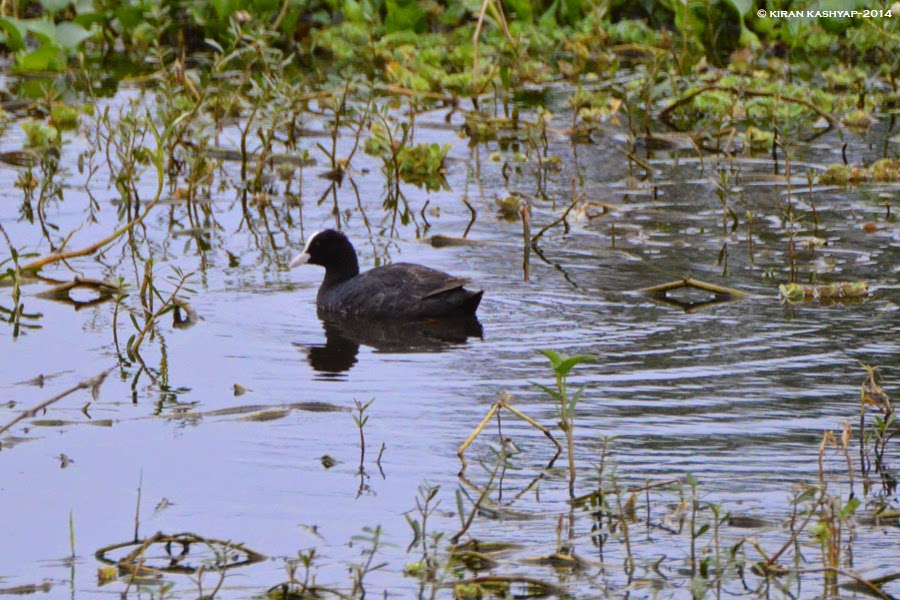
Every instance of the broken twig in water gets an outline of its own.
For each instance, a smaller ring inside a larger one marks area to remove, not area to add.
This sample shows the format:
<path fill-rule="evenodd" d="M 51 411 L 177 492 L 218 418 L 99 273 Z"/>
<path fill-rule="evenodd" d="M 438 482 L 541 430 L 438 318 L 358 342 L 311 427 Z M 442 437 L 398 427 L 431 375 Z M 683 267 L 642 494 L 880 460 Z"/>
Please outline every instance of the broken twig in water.
<path fill-rule="evenodd" d="M 83 380 L 74 386 L 39 404 L 22 412 L 11 421 L 2 427 L 0 427 L 0 434 L 5 432 L 19 422 L 27 418 L 35 416 L 37 412 L 46 408 L 67 396 L 81 389 L 90 389 L 93 397 L 96 400 L 98 396 L 100 387 L 107 376 L 115 367 L 111 367 L 88 379 Z"/>
<path fill-rule="evenodd" d="M 498 411 L 505 409 L 539 430 L 552 441 L 555 446 L 557 451 L 546 468 L 550 469 L 562 451 L 562 447 L 549 430 L 538 423 L 533 419 L 510 405 L 511 397 L 506 391 L 500 393 L 500 398 L 492 405 L 487 414 L 481 422 L 459 448 L 458 453 L 462 466 L 459 476 L 463 474 L 468 466 L 464 456 L 465 451 L 486 426 Z"/>
<path fill-rule="evenodd" d="M 683 279 L 639 290 L 642 293 L 658 297 L 665 297 L 667 292 L 678 289 L 687 287 L 709 292 L 718 295 L 735 298 L 746 297 L 746 293 L 736 289 L 724 287 L 694 279 L 690 277 L 685 277 Z"/>

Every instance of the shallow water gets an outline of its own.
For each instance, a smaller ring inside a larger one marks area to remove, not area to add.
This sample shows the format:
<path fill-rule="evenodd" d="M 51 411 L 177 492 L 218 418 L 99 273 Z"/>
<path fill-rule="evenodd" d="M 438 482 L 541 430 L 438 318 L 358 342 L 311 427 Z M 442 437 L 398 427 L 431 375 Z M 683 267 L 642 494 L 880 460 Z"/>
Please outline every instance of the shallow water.
<path fill-rule="evenodd" d="M 562 134 L 551 138 L 551 153 L 561 157 L 563 169 L 547 175 L 545 200 L 538 196 L 531 164 L 504 183 L 494 144 L 471 148 L 452 131 L 427 125 L 444 117 L 439 111 L 419 118 L 417 140 L 453 143 L 447 177 L 450 190 L 430 193 L 402 184 L 416 223 L 404 226 L 383 209 L 383 178 L 376 160 L 358 153 L 351 179 L 336 191 L 342 227 L 356 244 L 363 268 L 392 261 L 417 262 L 467 277 L 486 291 L 479 314 L 484 336 L 396 351 L 409 334 L 384 345 L 327 338 L 313 303 L 322 272 L 314 266 L 288 272 L 287 263 L 311 232 L 336 223 L 320 165 L 303 170 L 303 207 L 288 207 L 276 194 L 267 208 L 243 210 L 234 190 L 240 165 L 225 162 L 216 179 L 228 185 L 211 196 L 202 252 L 192 234 L 184 203 L 171 198 L 155 209 L 147 224 L 160 277 L 173 265 L 192 273 L 190 302 L 202 320 L 190 329 L 174 329 L 168 316 L 141 351 L 152 374 L 118 364 L 112 334 L 113 302 L 80 309 L 37 297 L 44 283 L 22 288 L 28 325 L 16 339 L 10 326 L 2 339 L 0 422 L 107 368 L 116 367 L 93 402 L 81 391 L 6 433 L 0 455 L 0 512 L 5 541 L 0 550 L 0 588 L 50 581 L 50 598 L 122 592 L 122 581 L 98 588 L 96 549 L 133 539 L 137 506 L 141 536 L 184 531 L 244 543 L 269 559 L 228 573 L 221 596 L 248 598 L 286 579 L 284 564 L 302 550 L 317 548 L 316 581 L 348 589 L 347 565 L 366 560 L 356 536 L 365 527 L 383 526 L 385 568 L 366 576 L 367 590 L 410 597 L 419 583 L 401 572 L 421 554 L 404 552 L 412 537 L 404 513 L 415 519 L 417 488 L 424 483 L 441 487 L 429 530 L 452 534 L 460 528 L 454 491 L 461 485 L 457 450 L 503 390 L 512 394 L 514 405 L 547 427 L 555 428 L 554 406 L 531 382 L 551 383 L 551 372 L 539 348 L 596 355 L 596 360 L 575 367 L 569 385 L 587 387 L 577 409 L 575 444 L 581 495 L 596 490 L 604 438 L 615 436 L 605 456 L 605 484 L 641 485 L 694 474 L 705 501 L 722 503 L 723 511 L 780 521 L 790 515 L 792 485 L 816 480 L 821 433 L 858 421 L 862 363 L 880 366 L 895 400 L 900 363 L 897 321 L 900 227 L 884 206 L 896 202 L 898 186 L 825 189 L 813 198 L 825 247 L 797 250 L 799 280 L 868 281 L 873 293 L 865 302 L 833 305 L 779 303 L 777 285 L 787 279 L 786 187 L 775 183 L 768 161 L 732 161 L 726 166 L 744 192 L 727 198 L 740 223 L 734 232 L 715 193 L 716 159 L 652 155 L 658 194 L 632 193 L 619 130 L 574 148 Z M 511 513 L 478 515 L 469 534 L 482 540 L 521 543 L 493 573 L 535 576 L 596 597 L 623 591 L 631 582 L 622 569 L 626 546 L 612 534 L 599 546 L 588 510 L 569 511 L 564 457 L 532 488 L 554 451 L 543 433 L 505 414 L 501 427 L 520 448 L 498 491 Z M 632 551 L 638 559 L 637 580 L 654 582 L 662 596 L 689 596 L 689 537 L 634 524 Z M 497 218 L 494 198 L 516 190 L 533 198 L 532 235 L 559 217 L 570 203 L 572 177 L 584 178 L 577 192 L 618 209 L 592 220 L 572 215 L 568 234 L 560 224 L 543 235 L 524 282 L 522 224 Z M 688 276 L 747 291 L 747 298 L 690 312 L 654 301 L 636 290 Z M 898 527 L 860 526 L 852 568 L 876 576 L 900 570 Z M 0 221 L 16 247 L 47 254 L 39 227 L 20 220 L 15 168 L 3 166 L 0 190 Z M 47 218 L 67 232 L 84 222 L 87 198 L 74 161 L 87 142 L 80 136 L 64 149 L 63 163 L 70 170 L 63 203 L 48 204 Z M 90 188 L 100 205 L 99 224 L 85 226 L 71 238 L 70 249 L 92 242 L 116 227 L 116 192 L 101 168 Z M 72 269 L 90 277 L 135 279 L 131 254 L 119 244 L 99 257 L 71 260 Z M 554 552 L 561 516 L 586 567 L 573 574 L 522 560 Z M 493 463 L 494 423 L 469 450 L 469 478 L 484 486 Z M 788 539 L 785 530 L 722 527 L 728 544 L 752 535 L 773 553 Z M 871 161 L 889 133 L 884 126 L 850 142 L 851 159 Z M 794 160 L 817 164 L 836 162 L 831 134 L 799 150 Z M 463 196 L 478 214 L 467 233 L 474 245 L 433 248 L 418 237 L 464 235 L 472 218 Z M 796 237 L 808 239 L 812 208 L 799 178 L 790 200 L 804 217 Z M 365 474 L 359 475 L 360 436 L 351 409 L 374 398 L 367 413 Z M 660 522 L 677 493 L 653 492 L 651 521 Z M 831 452 L 825 466 L 837 486 L 848 484 L 841 459 Z M 191 578 L 169 574 L 176 595 L 198 594 Z M 131 336 L 132 324 L 119 315 L 119 343 Z M 70 270 L 51 266 L 43 275 L 69 281 Z M 3 138 L 4 150 L 22 145 L 12 128 Z M 754 212 L 752 260 L 747 227 L 747 211 Z M 70 566 L 70 515 L 74 530 L 74 566 Z M 817 545 L 800 539 L 813 564 Z M 41 387 L 24 382 L 59 372 Z M 799 594 L 820 593 L 814 577 Z M 727 244 L 727 278 L 717 260 Z M 234 132 L 224 132 L 221 144 L 232 145 Z M 751 594 L 738 583 L 728 593 Z M 667 556 L 658 572 L 647 565 Z M 0 307 L 12 304 L 4 287 Z M 326 470 L 323 455 L 339 461 Z M 218 580 L 207 573 L 204 591 Z M 236 397 L 235 383 L 250 391 Z"/>

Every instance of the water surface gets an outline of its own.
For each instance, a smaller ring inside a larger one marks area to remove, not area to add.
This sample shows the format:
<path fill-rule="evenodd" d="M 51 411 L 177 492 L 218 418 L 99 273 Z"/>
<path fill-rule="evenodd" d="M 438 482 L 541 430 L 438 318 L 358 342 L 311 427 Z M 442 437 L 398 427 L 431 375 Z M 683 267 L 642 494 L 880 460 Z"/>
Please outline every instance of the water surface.
<path fill-rule="evenodd" d="M 531 162 L 505 181 L 501 166 L 512 156 L 493 143 L 472 147 L 440 124 L 444 114 L 421 115 L 416 140 L 452 144 L 445 191 L 432 192 L 401 185 L 414 219 L 406 226 L 383 208 L 384 182 L 377 160 L 357 153 L 350 177 L 330 196 L 322 165 L 305 169 L 300 207 L 273 193 L 269 205 L 243 207 L 237 163 L 223 162 L 198 232 L 185 204 L 170 193 L 145 224 L 159 278 L 175 266 L 192 273 L 190 303 L 202 320 L 187 329 L 174 328 L 168 316 L 141 349 L 147 368 L 119 362 L 113 340 L 113 302 L 80 309 L 36 296 L 47 284 L 23 286 L 27 329 L 1 337 L 2 421 L 107 368 L 114 368 L 95 401 L 82 390 L 5 433 L 0 454 L 1 587 L 51 582 L 50 598 L 123 592 L 121 581 L 98 588 L 95 550 L 133 538 L 137 508 L 141 535 L 190 531 L 212 538 L 239 541 L 269 557 L 262 563 L 228 573 L 222 597 L 251 597 L 286 579 L 285 561 L 315 547 L 317 582 L 348 589 L 347 565 L 365 560 L 353 538 L 365 527 L 383 527 L 385 568 L 367 577 L 368 590 L 410 597 L 419 583 L 401 573 L 419 554 L 406 555 L 419 485 L 440 486 L 440 506 L 428 529 L 452 534 L 460 528 L 454 491 L 461 487 L 457 449 L 504 390 L 527 415 L 555 429 L 554 404 L 530 382 L 553 382 L 542 348 L 597 357 L 573 370 L 569 385 L 587 387 L 577 410 L 575 442 L 580 494 L 594 491 L 605 441 L 604 484 L 639 485 L 694 475 L 704 501 L 721 503 L 725 511 L 779 522 L 791 514 L 790 494 L 796 483 L 816 481 L 821 434 L 858 421 L 862 363 L 880 366 L 895 397 L 899 355 L 897 317 L 900 229 L 884 205 L 896 199 L 897 185 L 826 189 L 809 195 L 798 177 L 789 199 L 798 215 L 796 269 L 799 281 L 867 281 L 874 293 L 864 302 L 832 305 L 779 303 L 777 285 L 789 277 L 787 189 L 770 162 L 650 155 L 656 196 L 637 188 L 621 151 L 624 132 L 612 128 L 592 144 L 575 146 L 562 134 L 553 135 L 550 152 L 563 160 L 539 190 Z M 355 243 L 363 269 L 402 259 L 468 277 L 486 293 L 479 314 L 483 336 L 407 348 L 409 332 L 380 343 L 327 335 L 313 304 L 323 271 L 311 266 L 288 272 L 287 263 L 314 230 L 335 226 L 334 197 L 341 227 Z M 509 501 L 510 514 L 479 515 L 468 534 L 479 539 L 523 544 L 495 573 L 537 576 L 593 596 L 624 591 L 630 582 L 622 567 L 627 548 L 611 531 L 593 538 L 589 510 L 571 511 L 572 545 L 588 566 L 576 574 L 528 564 L 521 559 L 554 552 L 559 515 L 571 518 L 563 459 L 534 486 L 554 451 L 542 432 L 505 415 L 501 430 L 520 447 L 493 498 Z M 665 596 L 689 597 L 686 536 L 635 524 L 632 542 L 640 577 L 656 580 Z M 573 177 L 584 199 L 616 205 L 610 213 L 591 219 L 577 213 L 544 234 L 523 275 L 522 222 L 499 219 L 495 199 L 517 191 L 531 200 L 531 234 L 559 218 L 570 203 Z M 749 297 L 691 312 L 652 300 L 636 290 L 689 276 L 746 291 Z M 90 141 L 80 134 L 64 147 L 65 201 L 46 205 L 46 218 L 66 232 L 85 222 L 88 198 L 74 162 Z M 897 527 L 859 526 L 852 568 L 875 576 L 899 570 Z M 2 167 L 0 219 L 14 246 L 42 255 L 50 251 L 38 225 L 22 220 L 15 168 Z M 117 227 L 117 193 L 103 167 L 89 185 L 99 207 L 98 222 L 76 231 L 67 247 L 82 247 Z M 116 245 L 100 255 L 71 260 L 71 269 L 84 276 L 135 281 L 137 266 L 127 246 Z M 486 484 L 498 431 L 493 423 L 469 450 L 469 479 Z M 839 160 L 836 134 L 798 149 L 797 163 L 826 164 Z M 854 161 L 873 161 L 890 131 L 881 126 L 849 143 Z M 722 529 L 728 544 L 751 534 L 774 552 L 788 537 L 778 526 L 762 530 Z M 353 402 L 369 402 L 364 473 L 359 472 L 360 443 Z M 677 494 L 670 489 L 652 493 L 650 521 L 660 523 Z M 720 169 L 729 172 L 728 206 L 739 219 L 735 230 L 715 191 Z M 846 467 L 830 452 L 825 467 L 835 486 L 847 486 Z M 476 244 L 436 248 L 424 241 L 433 235 L 463 237 Z M 810 248 L 813 202 L 824 247 Z M 74 276 L 66 266 L 52 266 L 41 274 L 64 281 Z M 197 593 L 191 579 L 172 575 L 178 594 Z M 134 332 L 131 322 L 118 315 L 120 345 Z M 22 145 L 11 128 L 1 141 L 7 149 Z M 75 560 L 70 566 L 70 516 L 74 526 Z M 224 131 L 220 144 L 234 144 L 236 132 Z M 814 564 L 815 543 L 800 540 Z M 668 556 L 657 573 L 645 565 Z M 156 185 L 146 174 L 147 197 Z M 26 382 L 50 374 L 41 386 Z M 253 410 L 223 415 L 222 408 Z M 326 470 L 323 455 L 338 461 Z M 235 383 L 250 391 L 235 396 Z"/>

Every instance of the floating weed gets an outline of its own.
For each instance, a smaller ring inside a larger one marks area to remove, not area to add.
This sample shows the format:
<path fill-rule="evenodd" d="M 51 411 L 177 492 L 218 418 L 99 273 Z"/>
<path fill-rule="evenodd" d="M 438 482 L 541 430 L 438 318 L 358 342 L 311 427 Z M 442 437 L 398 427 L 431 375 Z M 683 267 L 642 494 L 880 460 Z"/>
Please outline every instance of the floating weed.
<path fill-rule="evenodd" d="M 762 152 L 767 151 L 772 148 L 775 138 L 774 132 L 762 130 L 751 124 L 741 135 L 745 142 L 752 152 Z"/>
<path fill-rule="evenodd" d="M 513 141 L 522 141 L 526 139 L 526 134 L 521 127 L 526 124 L 517 118 L 518 112 L 515 118 L 488 115 L 480 112 L 472 111 L 465 114 L 465 122 L 462 130 L 472 144 L 494 141 L 508 142 Z"/>
<path fill-rule="evenodd" d="M 454 583 L 454 593 L 456 597 L 468 599 L 482 598 L 486 595 L 502 598 L 508 598 L 512 597 L 526 599 L 553 596 L 561 597 L 565 595 L 565 590 L 559 586 L 534 578 L 519 576 L 483 576 L 459 581 Z"/>
<path fill-rule="evenodd" d="M 819 183 L 825 185 L 836 185 L 840 186 L 857 185 L 867 182 L 882 183 L 888 183 L 900 180 L 900 160 L 896 159 L 886 158 L 875 162 L 869 167 L 839 164 L 831 165 L 819 178 Z"/>
<path fill-rule="evenodd" d="M 846 303 L 863 301 L 869 294 L 869 285 L 865 282 L 842 282 L 830 284 L 812 286 L 794 283 L 779 284 L 779 292 L 782 302 L 796 303 L 817 301 L 822 304 L 832 304 L 842 302 Z"/>
<path fill-rule="evenodd" d="M 86 389 L 90 390 L 92 398 L 96 401 L 99 397 L 100 389 L 106 378 L 113 369 L 107 369 L 87 379 L 81 381 L 64 391 L 20 413 L 14 418 L 3 426 L 0 426 L 0 435 L 10 429 L 22 420 L 33 417 L 57 402 L 70 395 L 78 391 Z"/>
<path fill-rule="evenodd" d="M 381 113 L 381 121 L 373 124 L 370 137 L 364 142 L 364 150 L 367 154 L 380 158 L 383 164 L 382 171 L 387 179 L 389 186 L 395 185 L 401 180 L 422 186 L 431 191 L 436 191 L 445 186 L 444 173 L 444 161 L 451 148 L 450 144 L 439 145 L 435 143 L 427 144 L 410 145 L 410 123 L 402 122 L 395 127 L 390 126 L 386 117 Z"/>
<path fill-rule="evenodd" d="M 842 122 L 849 128 L 858 131 L 863 131 L 869 128 L 874 122 L 874 120 L 870 112 L 865 110 L 860 109 L 849 112 L 845 115 Z"/>
<path fill-rule="evenodd" d="M 521 218 L 521 214 L 525 201 L 518 193 L 501 198 L 499 197 L 494 199 L 494 202 L 497 207 L 497 217 L 508 222 L 516 222 Z"/>
<path fill-rule="evenodd" d="M 20 125 L 26 136 L 26 148 L 39 149 L 47 149 L 58 145 L 61 138 L 57 128 L 42 121 L 29 120 L 21 123 Z"/>
<path fill-rule="evenodd" d="M 50 120 L 52 125 L 58 131 L 75 129 L 78 125 L 78 120 L 81 113 L 81 109 L 57 102 L 51 104 L 50 113 Z"/>

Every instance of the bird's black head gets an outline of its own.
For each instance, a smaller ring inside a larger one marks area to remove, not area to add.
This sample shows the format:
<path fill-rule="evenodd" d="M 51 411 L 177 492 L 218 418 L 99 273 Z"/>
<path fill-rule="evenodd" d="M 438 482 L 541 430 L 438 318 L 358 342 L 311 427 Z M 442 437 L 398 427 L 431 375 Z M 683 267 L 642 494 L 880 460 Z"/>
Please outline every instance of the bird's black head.
<path fill-rule="evenodd" d="M 305 264 L 322 265 L 326 270 L 326 279 L 335 282 L 351 278 L 360 273 L 355 249 L 347 237 L 343 233 L 330 229 L 326 229 L 315 233 L 309 237 L 303 251 L 291 261 L 290 269 Z"/>

